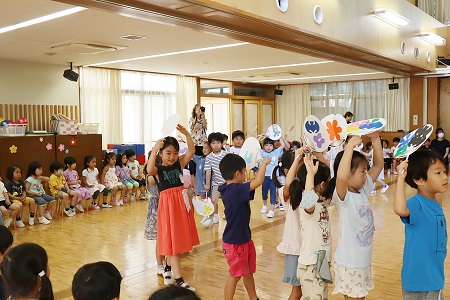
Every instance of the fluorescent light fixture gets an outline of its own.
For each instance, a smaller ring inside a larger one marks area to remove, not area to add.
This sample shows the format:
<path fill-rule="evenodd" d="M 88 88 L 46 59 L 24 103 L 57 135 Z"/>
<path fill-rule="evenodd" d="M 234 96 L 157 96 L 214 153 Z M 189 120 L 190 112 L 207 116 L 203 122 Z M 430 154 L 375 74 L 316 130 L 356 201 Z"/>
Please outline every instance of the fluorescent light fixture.
<path fill-rule="evenodd" d="M 377 74 L 381 74 L 384 72 L 371 72 L 369 73 L 364 73 L 346 74 L 330 75 L 322 76 L 302 77 L 291 78 L 275 79 L 262 80 L 250 81 L 247 82 L 251 82 L 256 83 L 265 82 L 274 82 L 285 81 L 300 80 L 317 79 L 326 78 L 341 77 L 356 76 L 373 75 Z"/>
<path fill-rule="evenodd" d="M 320 62 L 313 62 L 294 64 L 280 65 L 270 66 L 260 67 L 250 68 L 236 69 L 230 70 L 216 71 L 199 73 L 189 74 L 192 76 L 206 75 L 215 74 L 225 73 L 236 72 L 244 71 L 261 70 L 278 68 L 293 67 L 300 66 L 315 65 L 320 64 L 331 63 L 335 61 L 322 61 Z"/>
<path fill-rule="evenodd" d="M 117 60 L 104 62 L 85 65 L 87 67 L 98 66 L 107 64 L 122 63 L 120 62 L 133 61 L 147 59 L 176 55 L 183 54 L 199 52 L 212 50 L 240 46 L 250 44 L 246 42 L 242 43 L 239 43 L 222 45 L 202 48 L 193 49 L 166 53 L 151 55 L 147 56 L 137 57 L 126 59 Z"/>
<path fill-rule="evenodd" d="M 446 39 L 434 33 L 428 32 L 426 33 L 422 33 L 419 35 L 422 39 L 431 44 L 435 46 L 441 46 L 446 45 Z"/>
<path fill-rule="evenodd" d="M 69 9 L 48 15 L 40 17 L 13 25 L 8 26 L 6 27 L 0 28 L 0 33 L 3 33 L 26 27 L 44 22 L 62 17 L 76 13 L 86 9 L 87 8 L 81 7 L 75 7 L 70 9 Z"/>
<path fill-rule="evenodd" d="M 409 25 L 410 20 L 403 16 L 397 13 L 386 8 L 379 8 L 381 9 L 376 9 L 374 12 L 374 16 L 384 21 L 385 22 L 390 24 L 398 28 L 399 27 L 405 27 Z"/>

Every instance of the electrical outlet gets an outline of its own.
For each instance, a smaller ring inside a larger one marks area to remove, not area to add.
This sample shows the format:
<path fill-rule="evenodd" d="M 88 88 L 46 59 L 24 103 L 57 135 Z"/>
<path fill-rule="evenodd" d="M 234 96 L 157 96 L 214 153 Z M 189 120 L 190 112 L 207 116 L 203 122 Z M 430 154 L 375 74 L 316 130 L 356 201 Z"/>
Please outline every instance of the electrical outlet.
<path fill-rule="evenodd" d="M 418 115 L 413 115 L 413 125 L 418 125 Z"/>

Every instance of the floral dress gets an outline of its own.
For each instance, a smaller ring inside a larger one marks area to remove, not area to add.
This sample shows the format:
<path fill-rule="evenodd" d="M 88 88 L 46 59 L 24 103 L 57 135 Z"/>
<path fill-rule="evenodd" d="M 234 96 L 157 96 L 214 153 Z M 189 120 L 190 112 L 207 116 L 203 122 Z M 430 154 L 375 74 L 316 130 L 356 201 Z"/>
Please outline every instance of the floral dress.
<path fill-rule="evenodd" d="M 203 144 L 207 142 L 207 136 L 206 132 L 207 128 L 203 125 L 204 117 L 205 116 L 201 116 L 197 118 L 190 118 L 189 123 L 191 135 L 193 139 L 195 147 L 196 146 L 202 146 Z"/>
<path fill-rule="evenodd" d="M 145 229 L 144 233 L 144 237 L 149 240 L 157 240 L 157 221 L 158 209 L 159 195 L 159 191 L 156 185 L 149 185 L 147 178 L 149 175 L 146 176 L 147 187 L 147 191 L 150 193 L 151 197 L 148 204 L 148 210 Z"/>

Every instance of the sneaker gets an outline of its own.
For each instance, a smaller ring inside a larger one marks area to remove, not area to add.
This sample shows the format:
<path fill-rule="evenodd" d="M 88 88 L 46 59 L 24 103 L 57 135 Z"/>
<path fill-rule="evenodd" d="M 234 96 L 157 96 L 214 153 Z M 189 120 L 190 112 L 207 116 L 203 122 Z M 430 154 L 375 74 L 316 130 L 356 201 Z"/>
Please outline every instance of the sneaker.
<path fill-rule="evenodd" d="M 47 225 L 51 223 L 47 218 L 43 217 L 39 217 L 38 220 L 38 221 L 40 224 L 44 224 Z"/>
<path fill-rule="evenodd" d="M 194 292 L 196 291 L 196 289 L 188 284 L 187 282 L 184 282 L 180 285 L 178 286 L 185 288 Z"/>
<path fill-rule="evenodd" d="M 393 172 L 394 175 L 398 175 L 398 173 L 395 169 Z"/>
<path fill-rule="evenodd" d="M 76 203 L 75 208 L 79 210 L 77 211 L 84 212 L 84 210 L 81 204 L 77 204 Z"/>
<path fill-rule="evenodd" d="M 281 203 L 280 202 L 279 207 L 280 211 L 284 211 L 285 209 L 283 204 Z"/>
<path fill-rule="evenodd" d="M 131 193 L 130 200 L 131 202 L 135 202 L 135 196 L 132 194 Z"/>
<path fill-rule="evenodd" d="M 139 200 L 145 200 L 147 198 L 147 194 L 143 194 L 141 193 L 139 197 Z"/>
<path fill-rule="evenodd" d="M 274 216 L 275 215 L 273 210 L 271 210 L 267 213 L 267 217 L 269 218 L 273 218 Z"/>
<path fill-rule="evenodd" d="M 114 202 L 115 204 L 115 206 L 120 206 L 120 202 L 118 200 Z"/>
<path fill-rule="evenodd" d="M 10 226 L 13 220 L 14 219 L 7 217 L 9 218 L 5 218 L 4 222 L 3 220 L 3 225 L 7 228 Z"/>
<path fill-rule="evenodd" d="M 262 215 L 263 214 L 267 213 L 268 209 L 267 205 L 263 205 L 262 209 L 261 210 Z"/>
<path fill-rule="evenodd" d="M 95 210 L 99 210 L 101 208 L 96 204 L 94 202 L 93 207 Z"/>
<path fill-rule="evenodd" d="M 106 203 L 102 203 L 102 206 L 100 207 L 105 208 L 112 208 L 112 206 L 110 204 Z"/>
<path fill-rule="evenodd" d="M 274 205 L 274 209 L 280 208 L 279 207 L 279 203 L 277 203 Z"/>
<path fill-rule="evenodd" d="M 163 275 L 164 273 L 164 267 L 162 264 L 161 266 L 157 266 L 157 275 Z"/>
<path fill-rule="evenodd" d="M 390 175 L 391 171 L 390 173 L 390 169 L 387 170 L 387 175 Z"/>
<path fill-rule="evenodd" d="M 381 193 L 385 193 L 388 189 L 389 187 L 386 183 L 381 190 Z"/>
<path fill-rule="evenodd" d="M 208 219 L 202 223 L 202 226 L 206 228 L 210 227 L 213 223 L 213 217 L 208 217 Z"/>
<path fill-rule="evenodd" d="M 49 211 L 45 211 L 44 213 L 44 217 L 48 220 L 52 220 L 53 219 Z"/>
<path fill-rule="evenodd" d="M 376 193 L 376 189 L 373 189 L 370 193 L 370 195 L 375 195 Z"/>
<path fill-rule="evenodd" d="M 71 209 L 63 209 L 64 213 L 69 217 L 71 217 L 75 215 L 73 214 Z"/>
<path fill-rule="evenodd" d="M 219 223 L 219 219 L 218 215 L 214 215 L 213 218 L 213 224 L 215 224 Z"/>
<path fill-rule="evenodd" d="M 119 204 L 122 206 L 124 206 L 124 201 L 123 200 L 119 200 Z"/>
<path fill-rule="evenodd" d="M 15 226 L 19 227 L 17 228 L 21 228 L 25 227 L 25 225 L 22 220 L 16 220 L 15 222 Z"/>
<path fill-rule="evenodd" d="M 205 222 L 209 217 L 209 215 L 205 216 L 204 216 L 200 223 L 201 224 Z"/>
<path fill-rule="evenodd" d="M 164 284 L 167 285 L 172 285 L 174 282 L 172 271 L 167 271 L 163 273 L 164 279 Z"/>
<path fill-rule="evenodd" d="M 32 226 L 34 225 L 35 221 L 34 216 L 29 216 L 29 225 Z"/>

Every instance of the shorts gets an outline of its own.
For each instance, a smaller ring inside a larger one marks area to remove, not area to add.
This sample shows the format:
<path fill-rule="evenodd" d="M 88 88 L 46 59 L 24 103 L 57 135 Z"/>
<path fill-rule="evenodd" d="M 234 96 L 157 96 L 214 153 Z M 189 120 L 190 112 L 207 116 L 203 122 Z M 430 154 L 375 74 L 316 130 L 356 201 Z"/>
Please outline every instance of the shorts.
<path fill-rule="evenodd" d="M 136 188 L 140 186 L 140 184 L 136 181 L 130 178 L 123 178 L 125 179 L 121 182 L 126 186 L 127 189 L 133 189 L 135 186 Z"/>
<path fill-rule="evenodd" d="M 444 298 L 443 294 L 441 290 L 436 291 L 422 292 L 412 292 L 404 290 L 402 290 L 403 300 L 443 300 Z"/>
<path fill-rule="evenodd" d="M 33 200 L 33 199 L 29 197 L 26 197 L 24 201 L 25 202 L 23 202 L 19 200 L 13 200 L 10 202 L 15 203 L 21 205 L 28 205 L 31 203 L 29 202 Z"/>
<path fill-rule="evenodd" d="M 218 191 L 218 187 L 220 186 L 212 186 L 211 199 L 212 203 L 216 204 L 221 196 L 220 192 Z"/>
<path fill-rule="evenodd" d="M 223 242 L 222 244 L 223 252 L 229 266 L 229 272 L 231 277 L 246 277 L 250 274 L 255 273 L 256 269 L 256 252 L 253 241 L 251 240 L 244 244 L 230 244 Z"/>
<path fill-rule="evenodd" d="M 11 205 L 6 204 L 6 201 L 0 201 L 0 206 L 5 207 L 6 209 L 10 209 L 9 208 Z"/>
<path fill-rule="evenodd" d="M 143 179 L 138 180 L 140 179 L 135 179 L 136 183 L 137 181 L 139 185 L 139 187 L 146 186 L 146 182 L 145 178 L 141 178 Z"/>
<path fill-rule="evenodd" d="M 284 257 L 284 275 L 281 281 L 285 283 L 287 283 L 294 286 L 300 286 L 300 282 L 297 277 L 297 272 L 298 260 L 299 256 L 295 255 L 285 254 Z"/>
<path fill-rule="evenodd" d="M 298 276 L 300 283 L 302 287 L 302 298 L 313 300 L 321 300 L 327 297 L 327 283 L 320 279 L 316 277 L 316 265 L 306 265 L 298 264 L 297 276 Z"/>
<path fill-rule="evenodd" d="M 351 269 L 339 266 L 335 262 L 334 267 L 335 274 L 334 279 L 334 287 L 333 294 L 341 293 L 350 297 L 357 298 L 365 297 L 368 293 L 368 291 L 374 289 L 374 284 L 372 280 L 371 273 L 371 266 L 361 269 Z"/>
<path fill-rule="evenodd" d="M 48 203 L 50 203 L 54 201 L 55 200 L 52 196 L 45 194 L 40 195 L 42 196 L 31 196 L 29 197 L 33 198 L 38 206 L 44 206 Z"/>

